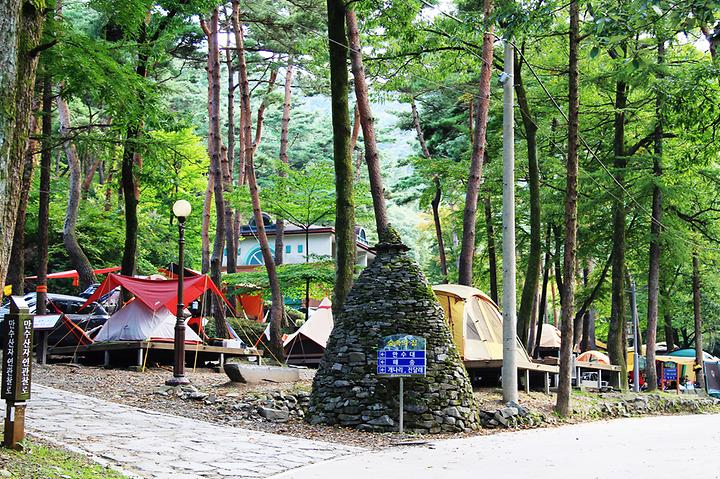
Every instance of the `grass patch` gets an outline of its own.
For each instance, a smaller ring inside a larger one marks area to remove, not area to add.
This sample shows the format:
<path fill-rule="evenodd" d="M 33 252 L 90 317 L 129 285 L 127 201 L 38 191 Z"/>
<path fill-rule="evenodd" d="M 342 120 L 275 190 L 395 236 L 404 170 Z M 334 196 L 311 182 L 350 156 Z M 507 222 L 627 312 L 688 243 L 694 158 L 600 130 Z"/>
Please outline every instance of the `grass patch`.
<path fill-rule="evenodd" d="M 22 479 L 55 479 L 59 478 L 68 479 L 127 479 L 125 476 L 113 470 L 94 463 L 82 455 L 69 452 L 63 449 L 47 445 L 33 439 L 26 439 L 23 443 L 24 451 L 14 451 L 0 447 L 0 477 L 8 477 Z"/>

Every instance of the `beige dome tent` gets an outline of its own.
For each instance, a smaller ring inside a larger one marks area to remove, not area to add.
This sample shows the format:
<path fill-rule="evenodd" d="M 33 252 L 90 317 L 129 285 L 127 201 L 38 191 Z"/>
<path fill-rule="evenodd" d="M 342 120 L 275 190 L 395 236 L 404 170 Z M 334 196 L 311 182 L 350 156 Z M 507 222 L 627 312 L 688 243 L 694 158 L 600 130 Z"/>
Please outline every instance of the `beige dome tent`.
<path fill-rule="evenodd" d="M 540 348 L 545 349 L 559 349 L 561 341 L 561 333 L 559 329 L 553 325 L 549 324 L 543 324 L 542 329 L 540 341 Z"/>
<path fill-rule="evenodd" d="M 300 328 L 295 332 L 286 337 L 283 344 L 287 361 L 288 364 L 301 365 L 317 365 L 322 357 L 334 324 L 332 312 L 332 304 L 329 298 L 325 297 L 321 302 L 318 308 Z"/>
<path fill-rule="evenodd" d="M 433 286 L 433 290 L 443 308 L 455 342 L 463 361 L 467 362 L 476 361 L 503 361 L 503 318 L 497 306 L 488 296 L 478 289 L 461 285 L 447 284 Z M 516 337 L 516 357 L 518 366 L 526 366 L 531 363 L 531 359 L 520 341 Z"/>

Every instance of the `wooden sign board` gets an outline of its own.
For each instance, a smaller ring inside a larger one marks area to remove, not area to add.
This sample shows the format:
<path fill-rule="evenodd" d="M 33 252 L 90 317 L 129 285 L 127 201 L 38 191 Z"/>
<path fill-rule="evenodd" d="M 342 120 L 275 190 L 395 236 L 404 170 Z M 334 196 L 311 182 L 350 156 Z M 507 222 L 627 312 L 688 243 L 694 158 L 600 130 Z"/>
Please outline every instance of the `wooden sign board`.
<path fill-rule="evenodd" d="M 0 398 L 14 402 L 25 401 L 30 398 L 31 384 L 31 371 L 33 344 L 33 320 L 28 308 L 22 297 L 12 297 L 10 313 L 5 315 L 4 322 L 6 340 L 3 347 L 2 380 L 0 384 Z"/>

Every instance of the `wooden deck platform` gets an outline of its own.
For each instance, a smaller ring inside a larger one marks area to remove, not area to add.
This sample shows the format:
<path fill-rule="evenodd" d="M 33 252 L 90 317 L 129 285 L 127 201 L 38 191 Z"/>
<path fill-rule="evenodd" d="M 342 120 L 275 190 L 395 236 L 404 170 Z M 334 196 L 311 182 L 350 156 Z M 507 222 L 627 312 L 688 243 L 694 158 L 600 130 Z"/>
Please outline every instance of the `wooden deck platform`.
<path fill-rule="evenodd" d="M 152 350 L 174 351 L 174 344 L 170 342 L 132 341 L 112 341 L 95 343 L 85 346 L 74 346 L 50 347 L 47 355 L 70 355 L 85 356 L 95 353 L 104 353 L 104 365 L 110 365 L 110 352 L 136 351 L 137 366 L 144 366 L 145 354 Z M 254 356 L 261 357 L 264 352 L 253 348 L 242 349 L 201 344 L 185 344 L 186 358 L 201 354 L 205 356 L 209 355 L 213 356 L 217 355 L 221 368 L 224 363 L 225 357 L 243 357 Z"/>

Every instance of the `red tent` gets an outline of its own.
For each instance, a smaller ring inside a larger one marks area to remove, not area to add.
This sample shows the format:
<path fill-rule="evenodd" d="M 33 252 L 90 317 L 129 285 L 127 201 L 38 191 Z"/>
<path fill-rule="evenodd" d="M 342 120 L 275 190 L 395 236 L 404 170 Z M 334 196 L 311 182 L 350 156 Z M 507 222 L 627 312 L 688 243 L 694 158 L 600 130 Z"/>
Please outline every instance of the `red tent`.
<path fill-rule="evenodd" d="M 47 274 L 47 279 L 60 279 L 73 278 L 73 286 L 79 286 L 79 273 L 75 270 L 68 270 L 70 271 L 65 271 Z M 112 267 L 108 268 L 104 268 L 98 269 L 93 270 L 96 275 L 117 272 L 115 271 L 120 271 L 121 267 Z M 37 276 L 27 276 L 26 279 L 37 279 Z"/>
<path fill-rule="evenodd" d="M 143 279 L 115 274 L 109 274 L 105 280 L 80 309 L 81 310 L 107 293 L 120 286 L 132 293 L 136 298 L 152 310 L 156 311 L 164 306 L 172 312 L 176 309 L 178 299 L 177 297 L 178 281 L 173 279 L 165 280 L 159 280 Z M 220 298 L 235 312 L 231 305 L 207 275 L 186 278 L 183 283 L 183 301 L 187 304 L 196 299 L 209 289 Z"/>

